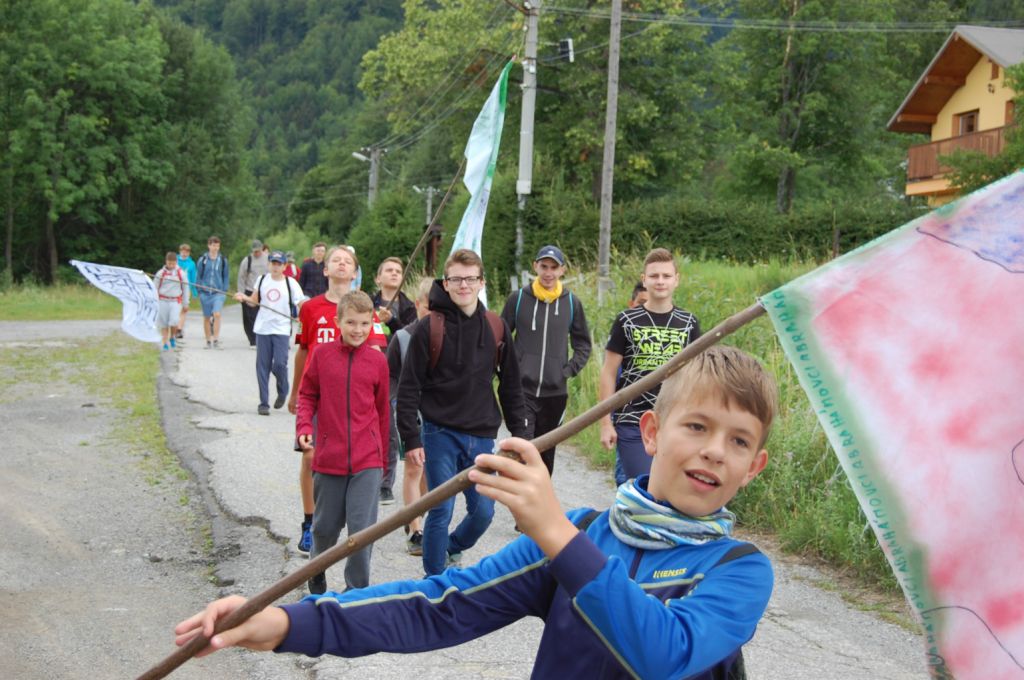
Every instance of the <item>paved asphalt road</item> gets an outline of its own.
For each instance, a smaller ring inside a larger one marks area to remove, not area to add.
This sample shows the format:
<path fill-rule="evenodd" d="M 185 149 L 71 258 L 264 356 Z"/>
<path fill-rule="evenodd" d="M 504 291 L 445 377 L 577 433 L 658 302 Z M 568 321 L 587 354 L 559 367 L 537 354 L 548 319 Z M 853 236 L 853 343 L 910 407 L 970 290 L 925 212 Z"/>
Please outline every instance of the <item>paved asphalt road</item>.
<path fill-rule="evenodd" d="M 41 474 L 31 463 L 32 441 L 41 436 L 32 420 L 49 417 L 55 404 L 43 395 L 51 386 L 34 389 L 12 410 L 9 398 L 1 411 L 4 432 L 13 434 L 0 478 L 0 517 L 8 545 L 0 555 L 4 610 L 16 604 L 25 612 L 43 602 L 50 614 L 29 619 L 51 637 L 36 642 L 9 622 L 0 626 L 0 667 L 3 677 L 116 677 L 141 671 L 171 651 L 171 624 L 195 611 L 197 603 L 220 594 L 257 592 L 306 561 L 295 548 L 301 514 L 297 487 L 298 455 L 291 450 L 294 419 L 283 409 L 263 418 L 256 413 L 255 353 L 243 337 L 237 308 L 229 308 L 223 331 L 223 350 L 204 350 L 197 338 L 199 319 L 191 315 L 185 349 L 164 355 L 158 387 L 169 444 L 195 477 L 183 485 L 196 507 L 207 509 L 213 540 L 213 565 L 206 571 L 203 559 L 168 559 L 172 550 L 195 550 L 195 523 L 182 522 L 180 510 L 167 500 L 134 492 L 131 508 L 110 508 L 110 501 L 134 486 L 130 475 L 105 475 L 100 483 L 65 491 L 85 508 L 98 508 L 91 521 L 55 510 L 45 523 L 33 522 L 24 508 L 37 501 L 28 490 L 55 484 L 53 469 Z M 745 648 L 749 678 L 777 680 L 830 679 L 927 679 L 921 638 L 847 605 L 835 590 L 816 588 L 815 583 L 833 583 L 826 575 L 792 560 L 776 559 L 776 589 L 755 638 Z M 311 659 L 232 651 L 189 663 L 180 671 L 194 677 L 418 678 L 528 678 L 542 624 L 527 619 L 493 635 L 453 649 L 410 655 L 383 654 L 361 659 Z M 120 666 L 121 672 L 92 672 L 71 666 L 72 651 L 60 649 L 58 632 L 85 648 L 93 621 L 78 609 L 106 611 L 101 602 L 78 602 L 102 595 L 112 574 L 124 599 L 147 598 L 160 613 L 141 620 L 140 606 L 119 607 L 120 627 L 108 629 L 101 615 L 102 643 L 132 650 L 106 661 L 105 670 Z M 554 480 L 564 507 L 606 507 L 614 490 L 608 473 L 592 470 L 570 452 L 560 448 Z M 62 334 L 77 338 L 109 332 L 118 324 L 103 322 L 0 324 L 0 345 L 43 339 L 59 343 Z M 59 554 L 65 563 L 59 582 L 44 578 L 37 566 L 53 554 L 52 543 L 70 534 L 88 546 L 111 518 L 132 523 L 131 545 L 115 547 L 111 558 L 108 544 L 124 543 L 103 538 L 103 552 L 71 546 Z M 419 577 L 420 561 L 405 554 L 402 535 L 387 536 L 374 547 L 372 580 Z M 464 559 L 475 560 L 516 537 L 511 515 L 499 506 L 491 530 Z M 62 453 L 103 431 L 104 419 L 61 418 Z M 71 602 L 50 592 L 70 579 L 79 584 Z M 62 393 L 61 407 L 74 414 L 82 398 Z M 342 582 L 340 566 L 327 572 L 331 584 Z M 44 670 L 40 662 L 53 656 L 63 665 Z M 156 545 L 163 556 L 158 564 L 148 560 Z M 381 507 L 383 516 L 399 506 Z M 23 499 L 10 495 L 20 487 Z"/>

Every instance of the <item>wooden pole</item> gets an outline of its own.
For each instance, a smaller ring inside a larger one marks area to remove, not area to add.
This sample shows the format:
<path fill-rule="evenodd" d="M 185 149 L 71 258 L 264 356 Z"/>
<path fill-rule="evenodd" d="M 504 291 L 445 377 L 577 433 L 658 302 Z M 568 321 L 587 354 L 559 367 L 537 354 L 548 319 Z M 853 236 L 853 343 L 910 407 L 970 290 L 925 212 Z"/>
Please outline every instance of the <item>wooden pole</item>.
<path fill-rule="evenodd" d="M 257 613 L 340 560 L 365 547 L 447 499 L 469 488 L 469 472 L 480 468 L 474 467 L 465 470 L 420 498 L 417 502 L 403 508 L 387 518 L 348 537 L 346 542 L 333 547 L 255 596 L 215 625 L 214 634 L 236 627 Z M 634 398 L 658 385 L 692 358 L 763 314 L 764 310 L 758 302 L 726 319 L 684 349 L 655 371 L 596 405 L 567 423 L 531 441 L 539 451 L 555 446 Z M 140 676 L 137 680 L 155 680 L 165 677 L 209 644 L 209 638 L 200 634 Z"/>
<path fill-rule="evenodd" d="M 394 316 L 395 312 L 394 306 L 405 283 L 408 272 L 411 267 L 413 261 L 427 241 L 432 235 L 434 226 L 439 218 L 451 196 L 453 191 L 465 168 L 466 164 L 466 158 L 464 157 L 453 179 L 442 200 L 423 234 L 409 257 L 406 265 L 403 269 L 403 275 L 396 293 L 392 299 L 385 305 Z"/>

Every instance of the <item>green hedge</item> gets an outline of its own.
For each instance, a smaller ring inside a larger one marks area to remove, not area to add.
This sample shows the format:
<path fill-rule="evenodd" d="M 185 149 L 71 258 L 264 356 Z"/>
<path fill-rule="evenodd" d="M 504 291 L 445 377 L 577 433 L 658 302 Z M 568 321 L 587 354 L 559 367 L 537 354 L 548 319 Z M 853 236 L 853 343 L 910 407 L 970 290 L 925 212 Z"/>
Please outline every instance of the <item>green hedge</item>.
<path fill-rule="evenodd" d="M 806 204 L 785 215 L 777 213 L 772 204 L 716 201 L 680 194 L 633 201 L 614 206 L 612 221 L 612 251 L 623 254 L 643 252 L 653 246 L 662 246 L 699 260 L 725 260 L 740 263 L 766 262 L 773 259 L 825 260 L 832 255 L 834 230 L 838 230 L 840 252 L 846 252 L 921 215 L 921 209 L 896 199 L 857 200 L 842 204 L 818 203 Z M 596 261 L 598 246 L 599 206 L 588 196 L 558 188 L 540 189 L 528 198 L 523 218 L 524 242 L 522 265 L 528 267 L 538 249 L 549 242 L 559 245 L 577 266 L 586 268 Z M 407 258 L 423 230 L 423 199 L 409 191 L 383 193 L 373 211 L 363 214 L 346 240 L 356 247 L 362 261 L 373 264 L 390 255 Z M 516 210 L 515 177 L 499 173 L 495 179 L 489 206 L 483 245 L 489 287 L 497 292 L 507 291 L 514 265 Z M 469 197 L 463 189 L 450 203 L 441 219 L 444 232 L 442 252 L 447 254 Z M 424 264 L 421 258 L 413 267 L 419 271 Z"/>

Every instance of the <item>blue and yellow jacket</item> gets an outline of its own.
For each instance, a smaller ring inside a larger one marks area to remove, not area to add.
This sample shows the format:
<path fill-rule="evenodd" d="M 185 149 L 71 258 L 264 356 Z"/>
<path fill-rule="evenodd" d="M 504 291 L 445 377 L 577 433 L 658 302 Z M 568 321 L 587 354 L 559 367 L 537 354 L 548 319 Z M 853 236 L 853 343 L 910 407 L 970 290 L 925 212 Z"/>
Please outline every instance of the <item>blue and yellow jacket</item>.
<path fill-rule="evenodd" d="M 341 594 L 329 593 L 283 607 L 292 621 L 288 635 L 276 651 L 356 657 L 377 652 L 411 653 L 452 646 L 474 639 L 526 616 L 537 616 L 546 621 L 533 671 L 533 678 L 665 678 L 724 679 L 738 658 L 740 647 L 751 638 L 772 594 L 773 572 L 766 556 L 729 537 L 701 545 L 686 545 L 664 550 L 640 550 L 624 544 L 612 534 L 605 511 L 550 561 L 530 538 L 523 536 L 470 568 L 450 570 L 424 580 L 387 583 Z M 569 518 L 578 523 L 589 511 L 570 511 Z"/>

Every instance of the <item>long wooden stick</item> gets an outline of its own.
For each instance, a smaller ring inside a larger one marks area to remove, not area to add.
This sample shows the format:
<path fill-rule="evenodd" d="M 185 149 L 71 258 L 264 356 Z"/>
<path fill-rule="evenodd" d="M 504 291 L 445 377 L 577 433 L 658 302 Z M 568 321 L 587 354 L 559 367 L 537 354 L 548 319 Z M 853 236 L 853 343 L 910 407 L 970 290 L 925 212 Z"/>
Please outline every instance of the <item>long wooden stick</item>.
<path fill-rule="evenodd" d="M 257 613 L 332 565 L 409 522 L 445 500 L 469 488 L 469 471 L 479 469 L 475 466 L 465 470 L 410 505 L 406 506 L 389 517 L 348 537 L 345 543 L 336 545 L 252 598 L 216 624 L 214 634 L 236 627 Z M 658 385 L 692 358 L 763 314 L 764 310 L 758 302 L 746 309 L 728 318 L 703 335 L 653 372 L 586 411 L 569 422 L 546 434 L 531 440 L 538 450 L 544 450 L 558 444 L 634 398 Z M 140 676 L 138 680 L 155 680 L 166 676 L 209 644 L 209 638 L 200 634 Z"/>
<path fill-rule="evenodd" d="M 408 259 L 406 265 L 403 269 L 403 274 L 396 293 L 386 306 L 394 317 L 395 311 L 394 306 L 405 283 L 408 273 L 415 258 L 428 239 L 432 236 L 433 229 L 451 196 L 453 191 L 465 168 L 467 159 L 464 157 L 447 191 L 425 230 Z"/>

